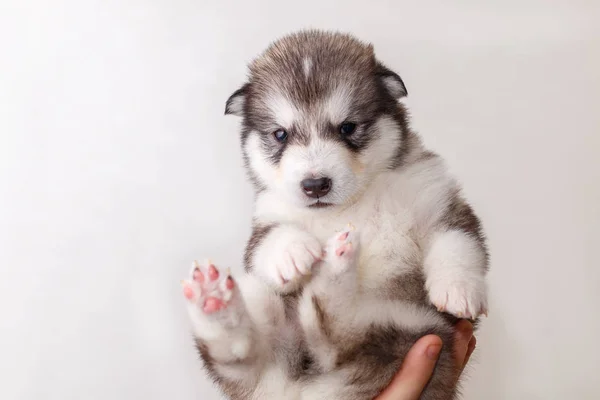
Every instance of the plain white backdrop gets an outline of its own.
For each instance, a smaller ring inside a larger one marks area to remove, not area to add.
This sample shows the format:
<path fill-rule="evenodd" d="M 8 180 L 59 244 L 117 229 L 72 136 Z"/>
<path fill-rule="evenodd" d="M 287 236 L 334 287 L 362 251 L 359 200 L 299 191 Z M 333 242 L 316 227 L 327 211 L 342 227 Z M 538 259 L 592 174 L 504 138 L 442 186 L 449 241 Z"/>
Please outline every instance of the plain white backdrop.
<path fill-rule="evenodd" d="M 0 398 L 5 400 L 136 399 L 219 399 L 202 372 L 191 341 L 179 282 L 194 258 L 206 257 L 239 270 L 250 223 L 253 194 L 243 172 L 235 117 L 223 117 L 225 99 L 244 82 L 246 63 L 276 37 L 302 27 L 342 29 L 374 43 L 378 57 L 402 76 L 408 88 L 414 126 L 429 146 L 446 157 L 485 224 L 492 252 L 490 315 L 478 335 L 478 348 L 465 389 L 465 399 L 600 399 L 600 311 L 600 161 L 600 7 L 597 1 L 508 1 L 489 3 L 470 1 L 248 1 L 166 0 L 50 1 L 0 0 Z"/>

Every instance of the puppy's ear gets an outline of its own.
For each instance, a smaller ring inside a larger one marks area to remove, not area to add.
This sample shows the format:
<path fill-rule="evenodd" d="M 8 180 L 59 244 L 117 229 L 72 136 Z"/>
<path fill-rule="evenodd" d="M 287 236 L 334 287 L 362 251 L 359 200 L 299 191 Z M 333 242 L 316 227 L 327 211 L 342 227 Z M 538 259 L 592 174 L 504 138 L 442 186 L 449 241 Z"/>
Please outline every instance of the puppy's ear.
<path fill-rule="evenodd" d="M 408 95 L 407 90 L 405 85 L 403 81 L 398 74 L 390 70 L 380 63 L 377 63 L 376 74 L 384 86 L 390 94 L 390 95 L 396 99 L 400 99 Z"/>
<path fill-rule="evenodd" d="M 243 116 L 244 110 L 248 88 L 249 84 L 246 84 L 234 92 L 228 99 L 226 103 L 225 111 L 225 115 L 230 115 Z"/>

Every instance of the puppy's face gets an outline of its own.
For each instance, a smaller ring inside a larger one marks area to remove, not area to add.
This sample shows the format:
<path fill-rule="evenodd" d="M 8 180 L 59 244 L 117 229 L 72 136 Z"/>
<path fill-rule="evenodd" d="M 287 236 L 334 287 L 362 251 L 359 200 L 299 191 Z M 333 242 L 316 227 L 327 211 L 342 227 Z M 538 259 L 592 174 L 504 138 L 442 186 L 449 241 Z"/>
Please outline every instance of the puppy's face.
<path fill-rule="evenodd" d="M 397 99 L 406 95 L 406 89 L 400 77 L 377 62 L 372 48 L 347 35 L 312 31 L 288 36 L 274 43 L 250 65 L 249 82 L 231 96 L 227 102 L 226 113 L 243 116 L 242 144 L 250 175 L 260 190 L 269 190 L 285 201 L 304 207 L 328 207 L 345 204 L 352 201 L 366 189 L 375 175 L 397 163 L 402 145 L 405 117 Z"/>

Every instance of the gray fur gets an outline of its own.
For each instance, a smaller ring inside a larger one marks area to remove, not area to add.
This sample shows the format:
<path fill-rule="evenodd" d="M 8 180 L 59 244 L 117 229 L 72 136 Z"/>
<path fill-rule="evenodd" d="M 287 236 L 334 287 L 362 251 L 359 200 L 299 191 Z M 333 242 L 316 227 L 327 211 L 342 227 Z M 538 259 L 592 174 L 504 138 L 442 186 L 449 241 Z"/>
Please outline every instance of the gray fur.
<path fill-rule="evenodd" d="M 245 270 L 249 273 L 252 269 L 252 265 L 251 261 L 257 246 L 259 245 L 266 235 L 268 235 L 271 230 L 276 224 L 263 225 L 255 223 L 253 227 L 251 235 L 246 245 L 244 257 L 244 262 Z"/>
<path fill-rule="evenodd" d="M 304 31 L 283 38 L 274 43 L 259 57 L 250 64 L 249 80 L 243 87 L 234 92 L 227 102 L 227 110 L 234 101 L 245 106 L 235 114 L 243 116 L 242 142 L 246 140 L 248 133 L 253 130 L 262 133 L 264 147 L 271 149 L 272 161 L 277 164 L 286 148 L 273 140 L 272 133 L 279 128 L 276 119 L 268 106 L 273 91 L 284 93 L 285 97 L 309 114 L 319 115 L 317 100 L 323 98 L 342 85 L 352 92 L 352 102 L 349 120 L 362 123 L 362 128 L 350 139 L 343 142 L 351 149 L 359 151 L 367 146 L 373 133 L 370 126 L 380 114 L 389 114 L 396 119 L 404 133 L 408 134 L 406 113 L 396 100 L 406 94 L 406 89 L 401 78 L 375 59 L 373 47 L 345 34 L 314 31 Z M 338 126 L 325 119 L 318 118 L 312 121 L 318 123 L 317 129 L 326 137 L 342 140 L 337 133 Z M 290 128 L 290 142 L 307 144 L 309 140 L 308 131 L 311 127 L 299 124 Z M 315 60 L 311 74 L 306 78 L 301 68 L 304 58 Z M 389 91 L 389 81 L 397 82 L 395 90 Z M 398 157 L 401 158 L 406 149 L 398 149 Z"/>

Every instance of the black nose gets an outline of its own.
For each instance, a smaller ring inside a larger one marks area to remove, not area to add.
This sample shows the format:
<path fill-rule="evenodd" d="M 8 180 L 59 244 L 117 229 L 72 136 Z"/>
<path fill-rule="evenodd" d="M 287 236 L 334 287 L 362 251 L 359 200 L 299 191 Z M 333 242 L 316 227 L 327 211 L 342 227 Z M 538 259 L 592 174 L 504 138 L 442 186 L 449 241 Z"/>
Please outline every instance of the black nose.
<path fill-rule="evenodd" d="M 307 196 L 314 198 L 322 197 L 326 195 L 330 191 L 332 184 L 331 179 L 327 178 L 319 178 L 317 179 L 306 179 L 301 181 L 301 185 L 303 190 Z"/>

